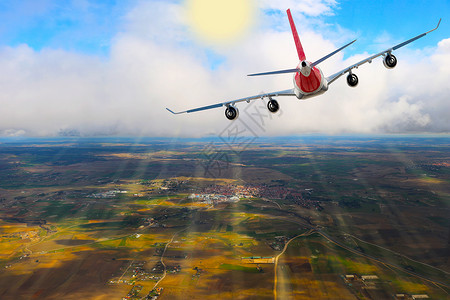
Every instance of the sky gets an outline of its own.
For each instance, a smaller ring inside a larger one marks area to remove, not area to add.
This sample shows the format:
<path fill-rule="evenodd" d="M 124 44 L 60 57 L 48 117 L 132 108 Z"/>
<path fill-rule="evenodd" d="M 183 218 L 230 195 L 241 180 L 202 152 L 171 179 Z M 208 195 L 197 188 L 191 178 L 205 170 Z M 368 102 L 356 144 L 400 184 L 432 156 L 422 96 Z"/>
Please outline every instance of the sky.
<path fill-rule="evenodd" d="M 113 1 L 69 0 L 0 0 L 0 136 L 148 136 L 152 137 L 255 136 L 279 136 L 309 134 L 383 134 L 450 133 L 450 89 L 450 1 L 441 1 L 257 0 Z M 319 65 L 326 77 L 364 58 L 431 29 L 443 18 L 440 29 L 394 52 L 398 59 L 398 66 L 391 70 L 385 69 L 380 58 L 355 70 L 361 83 L 355 88 L 348 87 L 343 77 L 333 83 L 325 94 L 301 102 L 294 97 L 279 97 L 280 113 L 270 114 L 262 101 L 238 104 L 241 116 L 232 123 L 225 118 L 223 108 L 189 114 L 173 115 L 164 109 L 183 110 L 267 92 L 293 88 L 292 74 L 248 78 L 247 74 L 296 67 L 298 60 L 286 13 L 287 8 L 291 9 L 308 60 L 314 61 L 354 39 L 356 43 Z"/>

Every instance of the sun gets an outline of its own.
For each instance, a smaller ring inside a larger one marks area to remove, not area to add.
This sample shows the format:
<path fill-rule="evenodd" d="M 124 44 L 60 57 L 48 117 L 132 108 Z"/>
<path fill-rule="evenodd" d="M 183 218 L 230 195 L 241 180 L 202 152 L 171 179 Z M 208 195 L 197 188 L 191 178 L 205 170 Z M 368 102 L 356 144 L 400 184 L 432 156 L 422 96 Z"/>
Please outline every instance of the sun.
<path fill-rule="evenodd" d="M 245 35 L 252 23 L 255 11 L 254 0 L 186 0 L 189 23 L 193 30 L 201 40 L 209 43 L 218 44 L 226 44 L 234 42 Z"/>

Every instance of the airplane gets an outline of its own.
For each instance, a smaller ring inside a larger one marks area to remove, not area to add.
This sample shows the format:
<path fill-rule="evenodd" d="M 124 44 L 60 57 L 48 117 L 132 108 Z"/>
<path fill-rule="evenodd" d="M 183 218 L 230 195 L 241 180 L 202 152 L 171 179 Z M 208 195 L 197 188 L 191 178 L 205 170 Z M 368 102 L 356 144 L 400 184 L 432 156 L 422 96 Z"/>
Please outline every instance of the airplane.
<path fill-rule="evenodd" d="M 366 63 L 371 63 L 373 59 L 382 56 L 384 66 L 389 69 L 394 68 L 397 64 L 397 59 L 391 52 L 396 50 L 420 38 L 437 29 L 440 26 L 441 18 L 435 28 L 369 57 L 338 72 L 325 78 L 322 71 L 317 65 L 334 55 L 355 42 L 354 40 L 338 49 L 314 62 L 308 61 L 299 38 L 290 10 L 291 9 L 287 9 L 287 14 L 300 62 L 296 68 L 276 71 L 252 74 L 246 76 L 256 76 L 277 74 L 290 73 L 294 73 L 294 88 L 275 92 L 261 94 L 257 95 L 201 107 L 178 112 L 175 112 L 166 107 L 166 109 L 173 114 L 191 113 L 226 106 L 225 115 L 227 119 L 232 120 L 238 119 L 239 111 L 235 104 L 244 101 L 248 103 L 252 100 L 268 98 L 267 107 L 271 113 L 276 113 L 279 109 L 279 102 L 272 97 L 285 96 L 296 96 L 299 100 L 303 100 L 320 95 L 326 92 L 330 84 L 346 73 L 348 73 L 347 78 L 347 84 L 351 87 L 357 87 L 359 78 L 351 71 Z"/>

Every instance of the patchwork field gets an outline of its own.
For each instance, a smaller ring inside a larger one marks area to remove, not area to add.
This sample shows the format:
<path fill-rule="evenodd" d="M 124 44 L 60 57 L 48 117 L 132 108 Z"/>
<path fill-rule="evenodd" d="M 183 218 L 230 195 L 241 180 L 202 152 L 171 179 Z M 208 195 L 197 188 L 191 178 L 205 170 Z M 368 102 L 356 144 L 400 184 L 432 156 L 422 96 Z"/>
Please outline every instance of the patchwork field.
<path fill-rule="evenodd" d="M 261 139 L 240 152 L 220 141 L 189 141 L 178 143 L 162 140 L 142 140 L 137 144 L 128 140 L 0 140 L 0 299 L 152 299 L 312 299 L 395 299 L 395 294 L 426 295 L 433 299 L 450 298 L 449 226 L 450 222 L 450 142 L 449 137 L 311 137 L 276 140 Z"/>

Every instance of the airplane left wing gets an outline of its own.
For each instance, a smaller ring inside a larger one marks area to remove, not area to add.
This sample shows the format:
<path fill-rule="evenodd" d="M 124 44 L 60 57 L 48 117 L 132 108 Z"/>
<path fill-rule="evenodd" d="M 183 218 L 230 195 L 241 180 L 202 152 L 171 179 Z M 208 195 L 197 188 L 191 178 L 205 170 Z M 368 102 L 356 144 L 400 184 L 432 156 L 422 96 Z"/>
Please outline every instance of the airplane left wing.
<path fill-rule="evenodd" d="M 442 19 L 440 19 L 436 27 L 433 29 L 408 40 L 381 52 L 371 56 L 363 60 L 344 69 L 328 77 L 327 78 L 328 84 L 330 84 L 340 77 L 346 73 L 351 71 L 352 69 L 357 68 L 362 65 L 368 62 L 371 63 L 373 59 L 374 59 L 380 56 L 384 56 L 391 55 L 391 52 L 412 42 L 418 39 L 435 30 L 439 27 L 441 20 Z"/>
<path fill-rule="evenodd" d="M 279 96 L 295 96 L 294 89 L 290 89 L 286 90 L 276 92 L 266 93 L 265 93 L 253 96 L 238 99 L 224 102 L 206 106 L 201 107 L 187 110 L 178 112 L 175 112 L 168 108 L 166 108 L 167 110 L 173 114 L 191 113 L 194 112 L 211 109 L 220 107 L 225 106 L 227 107 L 231 105 L 235 105 L 237 103 L 246 101 L 248 103 L 252 100 L 260 99 Z"/>

